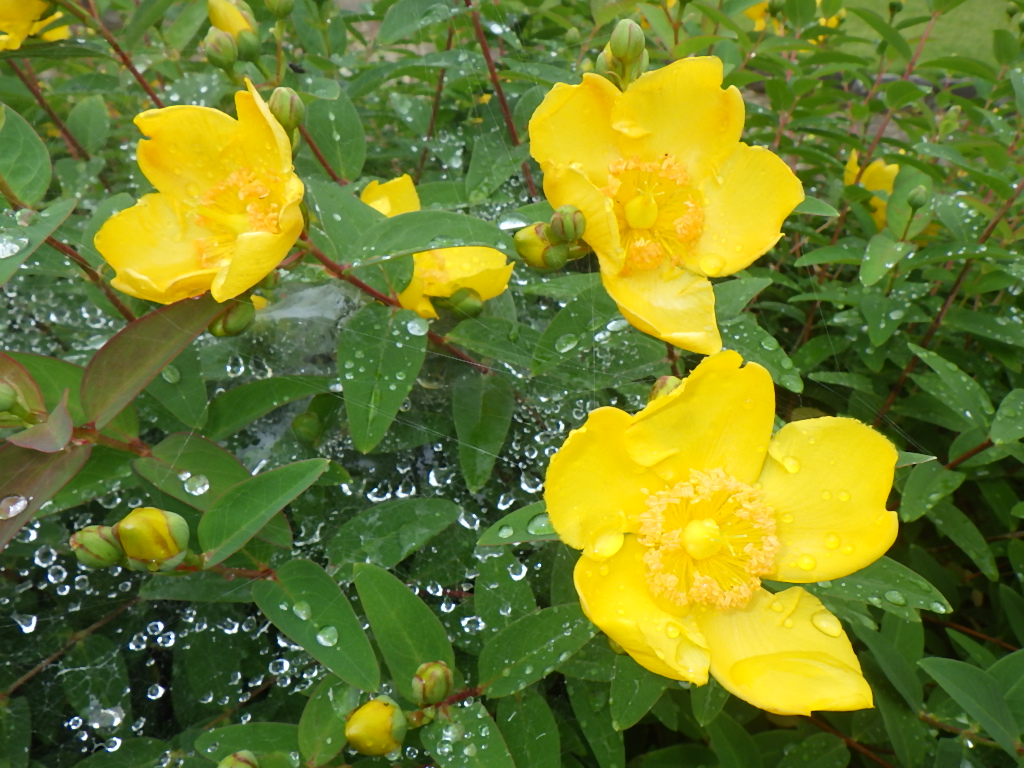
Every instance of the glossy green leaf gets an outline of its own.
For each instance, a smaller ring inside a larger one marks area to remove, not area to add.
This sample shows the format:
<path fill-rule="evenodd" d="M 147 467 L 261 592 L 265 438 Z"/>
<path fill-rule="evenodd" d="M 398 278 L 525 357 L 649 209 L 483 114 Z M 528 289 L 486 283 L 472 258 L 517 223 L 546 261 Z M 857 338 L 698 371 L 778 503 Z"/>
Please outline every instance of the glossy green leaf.
<path fill-rule="evenodd" d="M 804 768 L 812 765 L 816 768 L 844 768 L 850 763 L 851 755 L 844 741 L 837 736 L 829 733 L 816 733 L 800 741 L 789 750 L 778 764 L 777 768 Z"/>
<path fill-rule="evenodd" d="M 422 366 L 426 350 L 426 321 L 411 310 L 394 310 L 374 302 L 365 306 L 350 317 L 338 340 L 338 363 L 342 378 L 349 429 L 356 448 L 364 453 L 373 449 L 384 436 L 409 393 Z"/>
<path fill-rule="evenodd" d="M 110 127 L 110 118 L 107 106 L 102 96 L 95 94 L 84 98 L 76 104 L 69 114 L 67 120 L 67 127 L 70 132 L 90 154 L 100 150 L 106 142 Z"/>
<path fill-rule="evenodd" d="M 662 676 L 657 675 L 640 666 L 629 655 L 618 655 L 615 662 L 610 692 L 609 705 L 613 728 L 620 731 L 628 729 L 640 721 L 655 704 L 672 681 Z"/>
<path fill-rule="evenodd" d="M 809 215 L 831 217 L 836 217 L 840 214 L 833 206 L 819 199 L 809 197 L 805 197 L 797 206 L 792 213 L 797 213 Z"/>
<path fill-rule="evenodd" d="M 203 571 L 146 580 L 138 591 L 141 600 L 173 600 L 204 603 L 253 603 L 251 588 L 254 582 L 246 579 L 225 579 L 223 574 Z"/>
<path fill-rule="evenodd" d="M 748 305 L 751 300 L 772 283 L 771 278 L 759 277 L 739 277 L 714 284 L 715 306 L 716 317 L 720 320 L 736 316 Z"/>
<path fill-rule="evenodd" d="M 358 178 L 366 158 L 366 142 L 360 115 L 347 94 L 343 90 L 335 100 L 316 100 L 306 108 L 305 127 L 320 153 L 335 173 L 345 180 L 354 180 Z"/>
<path fill-rule="evenodd" d="M 206 731 L 196 738 L 195 745 L 198 754 L 215 764 L 237 751 L 248 750 L 257 754 L 278 752 L 287 754 L 297 750 L 298 736 L 298 726 L 288 723 L 262 722 L 253 722 L 239 725 L 231 725 Z"/>
<path fill-rule="evenodd" d="M 248 479 L 251 474 L 231 453 L 211 442 L 193 433 L 179 432 L 170 435 L 152 449 L 151 456 L 137 459 L 133 465 L 137 473 L 161 491 L 183 503 L 200 510 L 206 511 L 230 488 Z"/>
<path fill-rule="evenodd" d="M 484 486 L 489 478 L 510 426 L 514 407 L 514 396 L 512 386 L 504 379 L 494 375 L 483 375 L 468 369 L 452 386 L 452 410 L 457 434 L 460 466 L 470 492 L 475 492 Z"/>
<path fill-rule="evenodd" d="M 746 360 L 759 363 L 767 369 L 776 383 L 793 392 L 799 393 L 803 391 L 803 382 L 791 359 L 773 335 L 760 326 L 754 316 L 748 313 L 743 313 L 719 323 L 724 347 L 737 350 Z"/>
<path fill-rule="evenodd" d="M 551 321 L 540 337 L 533 354 L 532 369 L 534 374 L 539 374 L 561 364 L 572 366 L 578 355 L 593 347 L 595 332 L 603 329 L 620 314 L 616 304 L 600 285 L 585 291 L 567 303 Z"/>
<path fill-rule="evenodd" d="M 169 748 L 167 743 L 153 738 L 141 737 L 139 738 L 126 738 L 120 741 L 118 749 L 114 752 L 100 750 L 89 757 L 75 764 L 75 768 L 161 768 L 161 763 L 165 761 Z"/>
<path fill-rule="evenodd" d="M 221 440 L 245 427 L 258 418 L 273 410 L 293 401 L 329 391 L 330 378 L 323 376 L 280 376 L 250 382 L 228 390 L 210 401 L 208 417 L 203 432 L 211 440 Z"/>
<path fill-rule="evenodd" d="M 966 662 L 947 658 L 925 658 L 917 662 L 953 699 L 972 719 L 976 720 L 997 743 L 1011 755 L 1016 755 L 1020 732 L 1006 704 L 998 682 L 991 675 Z"/>
<path fill-rule="evenodd" d="M 558 536 L 551 525 L 544 502 L 536 502 L 509 513 L 484 531 L 478 541 L 478 546 L 501 546 L 528 541 L 558 540 Z"/>
<path fill-rule="evenodd" d="M 41 200 L 50 184 L 52 169 L 50 158 L 45 146 L 29 123 L 19 114 L 9 106 L 0 104 L 0 144 L 4 151 L 0 154 L 0 184 L 5 184 L 18 200 L 30 207 Z"/>
<path fill-rule="evenodd" d="M 373 563 L 385 568 L 394 567 L 414 552 L 426 546 L 429 541 L 440 534 L 460 516 L 461 509 L 453 502 L 440 498 L 409 498 L 388 500 L 362 511 L 339 528 L 326 544 L 329 561 L 338 569 L 339 578 L 351 578 L 353 565 L 359 563 Z"/>
<path fill-rule="evenodd" d="M 475 702 L 467 706 L 454 706 L 449 709 L 450 724 L 437 719 L 424 727 L 421 733 L 424 746 L 441 768 L 516 768 L 501 732 L 482 703 Z"/>
<path fill-rule="evenodd" d="M 207 404 L 206 383 L 203 377 L 198 352 L 191 347 L 187 347 L 146 386 L 145 391 L 156 399 L 160 404 L 186 427 L 198 429 L 206 423 L 208 411 Z"/>
<path fill-rule="evenodd" d="M 1024 438 L 1024 389 L 1014 389 L 1006 395 L 1000 403 L 991 427 L 991 438 L 995 444 L 1000 445 L 1015 442 Z"/>
<path fill-rule="evenodd" d="M 533 768 L 560 768 L 560 756 L 561 752 L 558 725 L 545 697 L 528 688 L 516 696 L 502 698 L 498 703 L 496 721 L 517 766 L 529 766 Z"/>
<path fill-rule="evenodd" d="M 513 694 L 545 676 L 581 649 L 596 634 L 597 629 L 583 614 L 578 604 L 567 604 L 546 608 L 526 616 L 510 625 L 486 642 L 479 659 L 479 678 L 489 697 L 496 698 Z"/>
<path fill-rule="evenodd" d="M 100 429 L 121 412 L 146 386 L 169 363 L 224 309 L 207 294 L 200 297 L 182 300 L 154 311 L 132 322 L 107 342 L 91 359 L 82 378 L 81 393 L 82 407 L 87 419 Z"/>
<path fill-rule="evenodd" d="M 480 631 L 486 636 L 492 635 L 537 609 L 536 599 L 527 577 L 528 569 L 510 550 L 503 549 L 491 554 L 481 561 L 474 589 L 474 607 L 485 627 Z"/>
<path fill-rule="evenodd" d="M 941 593 L 921 576 L 906 566 L 888 557 L 883 557 L 865 568 L 849 576 L 807 587 L 820 596 L 863 601 L 888 610 L 890 606 L 901 609 L 906 608 L 923 609 L 938 613 L 949 613 L 952 609 Z"/>
<path fill-rule="evenodd" d="M 728 700 L 730 695 L 714 678 L 710 678 L 707 684 L 699 687 L 691 686 L 690 693 L 690 700 L 693 714 L 698 724 L 704 727 L 714 720 L 722 710 Z"/>
<path fill-rule="evenodd" d="M 29 768 L 30 748 L 32 739 L 31 714 L 27 700 L 24 696 L 0 702 L 0 768 Z"/>
<path fill-rule="evenodd" d="M 540 332 L 526 325 L 496 317 L 481 317 L 463 321 L 446 335 L 446 341 L 488 358 L 495 358 L 503 364 L 507 364 L 519 369 L 529 369 L 533 351 L 541 337 Z"/>
<path fill-rule="evenodd" d="M 374 638 L 384 657 L 398 693 L 411 702 L 415 700 L 411 684 L 416 670 L 424 662 L 442 660 L 450 667 L 455 668 L 454 656 L 446 630 L 434 612 L 401 581 L 383 568 L 367 563 L 356 567 L 355 584 L 362 602 L 362 606 L 374 634 Z"/>
<path fill-rule="evenodd" d="M 864 8 L 851 8 L 850 12 L 861 19 L 874 29 L 899 57 L 906 61 L 911 59 L 912 54 L 909 44 L 898 31 L 875 12 Z"/>
<path fill-rule="evenodd" d="M 357 260 L 360 255 L 357 243 L 362 234 L 387 217 L 360 200 L 348 187 L 343 188 L 331 181 L 324 179 L 311 179 L 307 192 L 307 201 L 317 215 L 319 225 L 322 229 L 342 260 L 348 262 Z"/>
<path fill-rule="evenodd" d="M 434 210 L 425 210 L 406 213 L 381 220 L 366 230 L 358 240 L 357 248 L 360 254 L 360 262 L 372 261 L 439 248 L 466 246 L 483 246 L 497 248 L 507 253 L 512 252 L 507 235 L 493 224 L 464 214 Z"/>
<path fill-rule="evenodd" d="M 959 488 L 966 476 L 962 473 L 947 469 L 941 464 L 935 461 L 916 464 L 910 474 L 904 487 L 899 511 L 901 520 L 908 522 L 918 519 Z"/>
<path fill-rule="evenodd" d="M 327 459 L 311 459 L 294 463 L 256 475 L 230 488 L 207 510 L 199 525 L 198 536 L 207 565 L 216 565 L 241 548 L 267 524 L 273 516 L 313 484 L 326 469 L 329 463 Z"/>
<path fill-rule="evenodd" d="M 944 326 L 982 337 L 1018 347 L 1024 347 L 1024 323 L 1018 315 L 1002 315 L 994 316 L 977 312 L 967 308 L 951 307 L 945 318 Z"/>
<path fill-rule="evenodd" d="M 890 682 L 914 712 L 921 708 L 923 701 L 922 685 L 917 676 L 917 672 L 911 662 L 901 654 L 893 643 L 885 635 L 853 623 L 852 628 L 857 637 L 867 646 Z"/>
<path fill-rule="evenodd" d="M 987 578 L 992 581 L 999 581 L 999 571 L 993 554 L 983 534 L 969 517 L 947 501 L 942 501 L 927 514 L 929 518 L 940 532 L 952 541 L 969 556 Z"/>
<path fill-rule="evenodd" d="M 420 29 L 433 23 L 446 22 L 459 13 L 460 8 L 451 6 L 441 0 L 399 0 L 387 10 L 377 34 L 377 41 L 383 45 L 388 45 L 404 40 Z"/>
<path fill-rule="evenodd" d="M 987 428 L 995 410 L 987 393 L 981 385 L 953 364 L 936 353 L 908 343 L 909 349 L 938 376 L 950 398 L 948 405 L 976 425 Z"/>
<path fill-rule="evenodd" d="M 300 755 L 310 768 L 324 764 L 339 753 L 346 743 L 344 727 L 346 715 L 359 705 L 359 691 L 343 682 L 333 675 L 329 675 L 320 682 L 305 706 L 298 724 L 298 738 Z"/>
<path fill-rule="evenodd" d="M 884 278 L 899 262 L 913 251 L 913 246 L 909 243 L 897 241 L 887 233 L 878 233 L 872 237 L 868 244 L 860 270 L 860 280 L 863 285 L 868 286 L 874 285 Z"/>
<path fill-rule="evenodd" d="M 566 685 L 573 713 L 600 768 L 617 768 L 625 764 L 625 747 L 622 732 L 615 730 L 612 726 L 608 705 L 609 693 L 608 686 L 583 680 L 568 680 Z"/>
<path fill-rule="evenodd" d="M 760 753 L 754 741 L 748 732 L 728 714 L 721 714 L 705 727 L 711 739 L 711 746 L 720 762 L 721 768 L 759 768 L 763 765 Z"/>
<path fill-rule="evenodd" d="M 15 226 L 0 223 L 0 253 L 5 254 L 5 258 L 0 259 L 0 286 L 4 285 L 18 270 L 21 266 L 68 217 L 75 208 L 77 200 L 68 199 L 55 202 L 36 214 L 26 211 L 22 211 Z M 16 252 L 7 253 L 16 246 Z"/>
<path fill-rule="evenodd" d="M 480 204 L 509 178 L 516 173 L 529 155 L 528 145 L 511 146 L 505 132 L 501 131 L 477 136 L 474 140 L 465 182 L 470 204 Z"/>
<path fill-rule="evenodd" d="M 362 690 L 375 690 L 379 683 L 379 670 L 373 650 L 350 603 L 335 581 L 319 566 L 307 560 L 297 559 L 288 562 L 276 571 L 276 579 L 253 583 L 252 597 L 260 609 L 279 629 L 341 679 Z"/>

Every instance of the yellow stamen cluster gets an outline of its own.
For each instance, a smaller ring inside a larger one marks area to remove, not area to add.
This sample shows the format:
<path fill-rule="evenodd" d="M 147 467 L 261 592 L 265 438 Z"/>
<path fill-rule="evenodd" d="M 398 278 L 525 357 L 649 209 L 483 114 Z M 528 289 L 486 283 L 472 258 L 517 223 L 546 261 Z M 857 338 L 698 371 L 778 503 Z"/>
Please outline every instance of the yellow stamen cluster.
<path fill-rule="evenodd" d="M 208 190 L 199 200 L 196 223 L 205 227 L 220 225 L 236 233 L 255 231 L 277 234 L 280 215 L 280 204 L 268 201 L 272 187 L 279 185 L 280 180 L 270 176 L 262 178 L 249 168 L 234 170 L 228 177 Z"/>
<path fill-rule="evenodd" d="M 677 483 L 673 488 L 650 495 L 646 501 L 647 509 L 639 515 L 639 541 L 648 548 L 643 557 L 651 591 L 681 607 L 697 603 L 724 608 L 743 607 L 760 586 L 760 576 L 771 573 L 780 544 L 776 536 L 774 511 L 761 500 L 759 491 L 718 469 L 704 471 L 690 470 L 689 482 Z"/>
<path fill-rule="evenodd" d="M 609 167 L 609 183 L 601 191 L 615 203 L 614 209 L 626 254 L 625 273 L 634 270 L 644 271 L 656 269 L 667 261 L 681 267 L 690 247 L 703 231 L 703 211 L 696 191 L 691 187 L 691 180 L 682 164 L 671 155 L 666 155 L 659 161 L 642 161 L 636 158 L 614 160 Z"/>

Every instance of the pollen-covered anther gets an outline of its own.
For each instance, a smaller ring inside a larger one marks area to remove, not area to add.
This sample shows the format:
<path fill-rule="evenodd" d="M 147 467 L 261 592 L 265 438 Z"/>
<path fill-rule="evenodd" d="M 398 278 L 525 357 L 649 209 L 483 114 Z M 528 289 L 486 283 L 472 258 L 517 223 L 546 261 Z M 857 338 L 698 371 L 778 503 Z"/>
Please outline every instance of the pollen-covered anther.
<path fill-rule="evenodd" d="M 718 469 L 709 471 L 691 470 L 689 481 L 648 496 L 646 510 L 638 517 L 640 542 L 648 548 L 643 557 L 651 592 L 681 606 L 700 604 L 722 608 L 743 607 L 759 587 L 760 577 L 773 572 L 775 556 L 779 549 L 773 510 L 761 501 L 759 491 Z"/>

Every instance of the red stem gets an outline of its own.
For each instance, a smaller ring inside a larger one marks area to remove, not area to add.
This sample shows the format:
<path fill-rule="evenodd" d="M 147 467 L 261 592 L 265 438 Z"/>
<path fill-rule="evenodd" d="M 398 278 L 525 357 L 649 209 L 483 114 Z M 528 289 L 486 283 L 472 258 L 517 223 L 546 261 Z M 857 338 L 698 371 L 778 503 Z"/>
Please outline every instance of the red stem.
<path fill-rule="evenodd" d="M 436 121 L 441 101 L 446 73 L 446 69 L 442 68 L 439 73 L 426 136 L 428 140 L 433 137 L 435 131 Z M 420 180 L 429 152 L 428 146 L 425 145 L 422 150 L 416 171 L 414 180 L 417 184 Z M 449 51 L 452 46 L 454 38 L 454 28 L 449 25 L 445 51 Z"/>
<path fill-rule="evenodd" d="M 115 308 L 129 323 L 137 319 L 133 312 L 126 306 L 109 285 L 89 264 L 85 259 L 72 248 L 51 236 L 46 238 L 46 243 L 66 256 L 82 270 L 86 279 L 100 289 Z"/>
<path fill-rule="evenodd" d="M 31 93 L 39 105 L 47 114 L 58 129 L 66 145 L 71 156 L 75 159 L 90 159 L 90 155 L 74 136 L 60 117 L 51 107 L 42 93 L 35 79 L 28 74 L 32 72 L 31 67 L 27 60 L 25 61 L 26 71 L 22 71 L 15 63 L 13 59 L 9 59 L 7 62 L 12 71 Z"/>
<path fill-rule="evenodd" d="M 298 129 L 302 137 L 309 147 L 318 161 L 326 171 L 332 180 L 343 187 L 349 183 L 335 172 L 313 139 L 304 125 L 300 125 Z"/>

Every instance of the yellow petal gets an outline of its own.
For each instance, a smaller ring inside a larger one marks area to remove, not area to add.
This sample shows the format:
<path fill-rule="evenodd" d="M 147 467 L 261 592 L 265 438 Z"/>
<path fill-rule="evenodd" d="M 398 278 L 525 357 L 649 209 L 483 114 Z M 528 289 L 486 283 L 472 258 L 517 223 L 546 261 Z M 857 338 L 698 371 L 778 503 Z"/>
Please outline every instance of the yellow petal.
<path fill-rule="evenodd" d="M 227 0 L 208 0 L 207 5 L 208 15 L 213 26 L 232 35 L 236 39 L 241 31 L 254 31 L 252 26 L 239 9 Z"/>
<path fill-rule="evenodd" d="M 708 648 L 692 617 L 667 611 L 655 602 L 647 586 L 645 567 L 642 558 L 645 548 L 632 535 L 628 535 L 618 553 L 606 561 L 597 562 L 584 555 L 578 560 L 574 573 L 575 584 L 583 610 L 590 620 L 618 644 L 638 663 L 652 672 L 669 678 L 704 685 L 708 678 L 709 656 Z"/>
<path fill-rule="evenodd" d="M 614 214 L 612 201 L 581 173 L 565 166 L 545 166 L 543 183 L 545 195 L 554 209 L 568 204 L 578 207 L 586 218 L 586 227 L 583 239 L 595 251 L 602 263 L 602 269 L 618 271 L 623 265 L 625 256 L 616 219 Z"/>
<path fill-rule="evenodd" d="M 411 178 L 407 173 L 402 176 L 382 184 L 375 180 L 371 181 L 364 189 L 360 196 L 361 200 L 386 216 L 390 217 L 409 212 L 420 211 L 420 199 Z"/>
<path fill-rule="evenodd" d="M 659 159 L 667 154 L 682 162 L 690 176 L 696 180 L 713 173 L 720 159 L 732 152 L 740 138 L 744 120 L 744 103 L 736 87 L 722 88 L 723 69 L 721 60 L 716 57 L 689 57 L 644 75 L 630 85 L 616 104 L 611 125 L 620 133 L 619 146 L 624 157 L 637 156 L 643 159 Z M 574 138 L 591 130 L 591 121 L 579 121 L 569 135 Z"/>
<path fill-rule="evenodd" d="M 849 186 L 853 185 L 860 169 L 859 164 L 859 154 L 857 150 L 851 150 L 850 155 L 844 169 L 844 185 Z"/>
<path fill-rule="evenodd" d="M 899 164 L 887 164 L 881 159 L 876 159 L 866 167 L 861 177 L 861 184 L 870 191 L 875 192 L 882 191 L 892 194 L 895 180 L 900 168 Z"/>
<path fill-rule="evenodd" d="M 591 412 L 583 426 L 571 432 L 559 451 L 552 457 L 545 480 L 545 499 L 551 523 L 563 541 L 574 548 L 583 549 L 595 558 L 609 557 L 621 546 L 622 534 L 635 529 L 635 516 L 646 509 L 645 502 L 649 495 L 666 487 L 657 475 L 634 462 L 625 451 L 624 434 L 633 418 L 628 414 L 616 408 L 604 407 Z"/>
<path fill-rule="evenodd" d="M 118 272 L 111 284 L 124 293 L 155 302 L 166 303 L 201 294 L 208 290 L 218 270 L 214 267 L 203 267 L 198 258 L 194 240 L 207 237 L 211 234 L 195 224 L 173 197 L 161 194 L 149 194 L 140 199 L 135 205 L 110 217 L 96 234 L 94 244 L 102 256 Z"/>
<path fill-rule="evenodd" d="M 824 608 L 818 599 L 801 588 L 795 587 L 774 595 L 760 589 L 745 608 L 726 611 L 708 611 L 695 616 L 711 651 L 711 674 L 731 693 L 764 710 L 785 715 L 807 715 L 816 710 L 845 711 L 872 707 L 872 691 L 861 673 L 859 663 L 838 619 Z"/>
<path fill-rule="evenodd" d="M 804 197 L 801 183 L 783 160 L 765 148 L 738 144 L 733 152 L 721 161 L 717 171 L 701 181 L 700 189 L 705 199 L 703 233 L 688 256 L 686 266 L 701 274 L 720 276 L 732 274 L 746 267 L 774 246 L 781 236 L 781 224 Z"/>
<path fill-rule="evenodd" d="M 607 182 L 609 166 L 612 161 L 620 157 L 617 148 L 617 136 L 612 128 L 611 117 L 615 103 L 623 94 L 605 78 L 587 72 L 579 85 L 556 84 L 535 111 L 529 123 L 530 150 L 532 155 L 545 170 L 547 165 L 571 165 L 582 173 L 594 184 L 601 187 Z"/>
<path fill-rule="evenodd" d="M 684 270 L 675 270 L 675 275 L 669 279 L 663 276 L 660 271 L 638 272 L 624 276 L 602 269 L 602 282 L 627 321 L 642 331 L 683 349 L 701 354 L 712 354 L 721 350 L 721 341 L 714 313 L 714 294 L 711 284 L 706 278 Z"/>
<path fill-rule="evenodd" d="M 757 363 L 749 363 L 741 368 L 742 358 L 735 351 L 724 351 L 704 359 L 684 381 L 681 386 L 668 395 L 655 400 L 636 416 L 625 434 L 626 449 L 633 460 L 644 466 L 657 466 L 658 472 L 670 483 L 688 480 L 690 468 L 705 470 L 720 468 L 742 482 L 751 483 L 758 477 L 767 449 L 774 417 L 774 388 L 770 374 Z"/>
<path fill-rule="evenodd" d="M 237 167 L 250 169 L 271 174 L 291 174 L 293 169 L 292 162 L 292 145 L 287 133 L 270 111 L 268 106 L 250 81 L 245 79 L 247 91 L 238 91 L 235 95 L 235 102 L 238 119 L 238 139 L 233 148 L 232 158 Z"/>
<path fill-rule="evenodd" d="M 425 319 L 433 319 L 438 317 L 436 310 L 424 290 L 424 281 L 415 275 L 415 271 L 406 288 L 399 294 L 398 299 L 402 307 L 416 312 Z"/>
<path fill-rule="evenodd" d="M 766 25 L 765 19 L 768 13 L 768 2 L 766 0 L 744 10 L 743 14 L 754 22 L 754 31 L 760 31 L 764 29 Z"/>
<path fill-rule="evenodd" d="M 897 514 L 884 508 L 892 485 L 897 452 L 889 440 L 861 422 L 847 418 L 824 417 L 791 423 L 780 430 L 770 442 L 769 455 L 759 479 L 763 488 L 763 501 L 775 510 L 781 549 L 776 558 L 778 580 L 800 583 L 839 578 L 866 566 L 884 554 L 895 540 L 898 523 Z"/>
<path fill-rule="evenodd" d="M 51 29 L 47 29 L 51 24 L 64 17 L 62 13 L 58 12 L 46 18 L 40 20 L 34 24 L 31 30 L 31 35 L 39 35 L 42 40 L 49 42 L 58 41 L 70 38 L 70 31 L 66 23 Z"/>
<path fill-rule="evenodd" d="M 28 36 L 34 33 L 38 20 L 48 8 L 49 4 L 40 0 L 0 0 L 0 50 L 17 50 Z"/>

